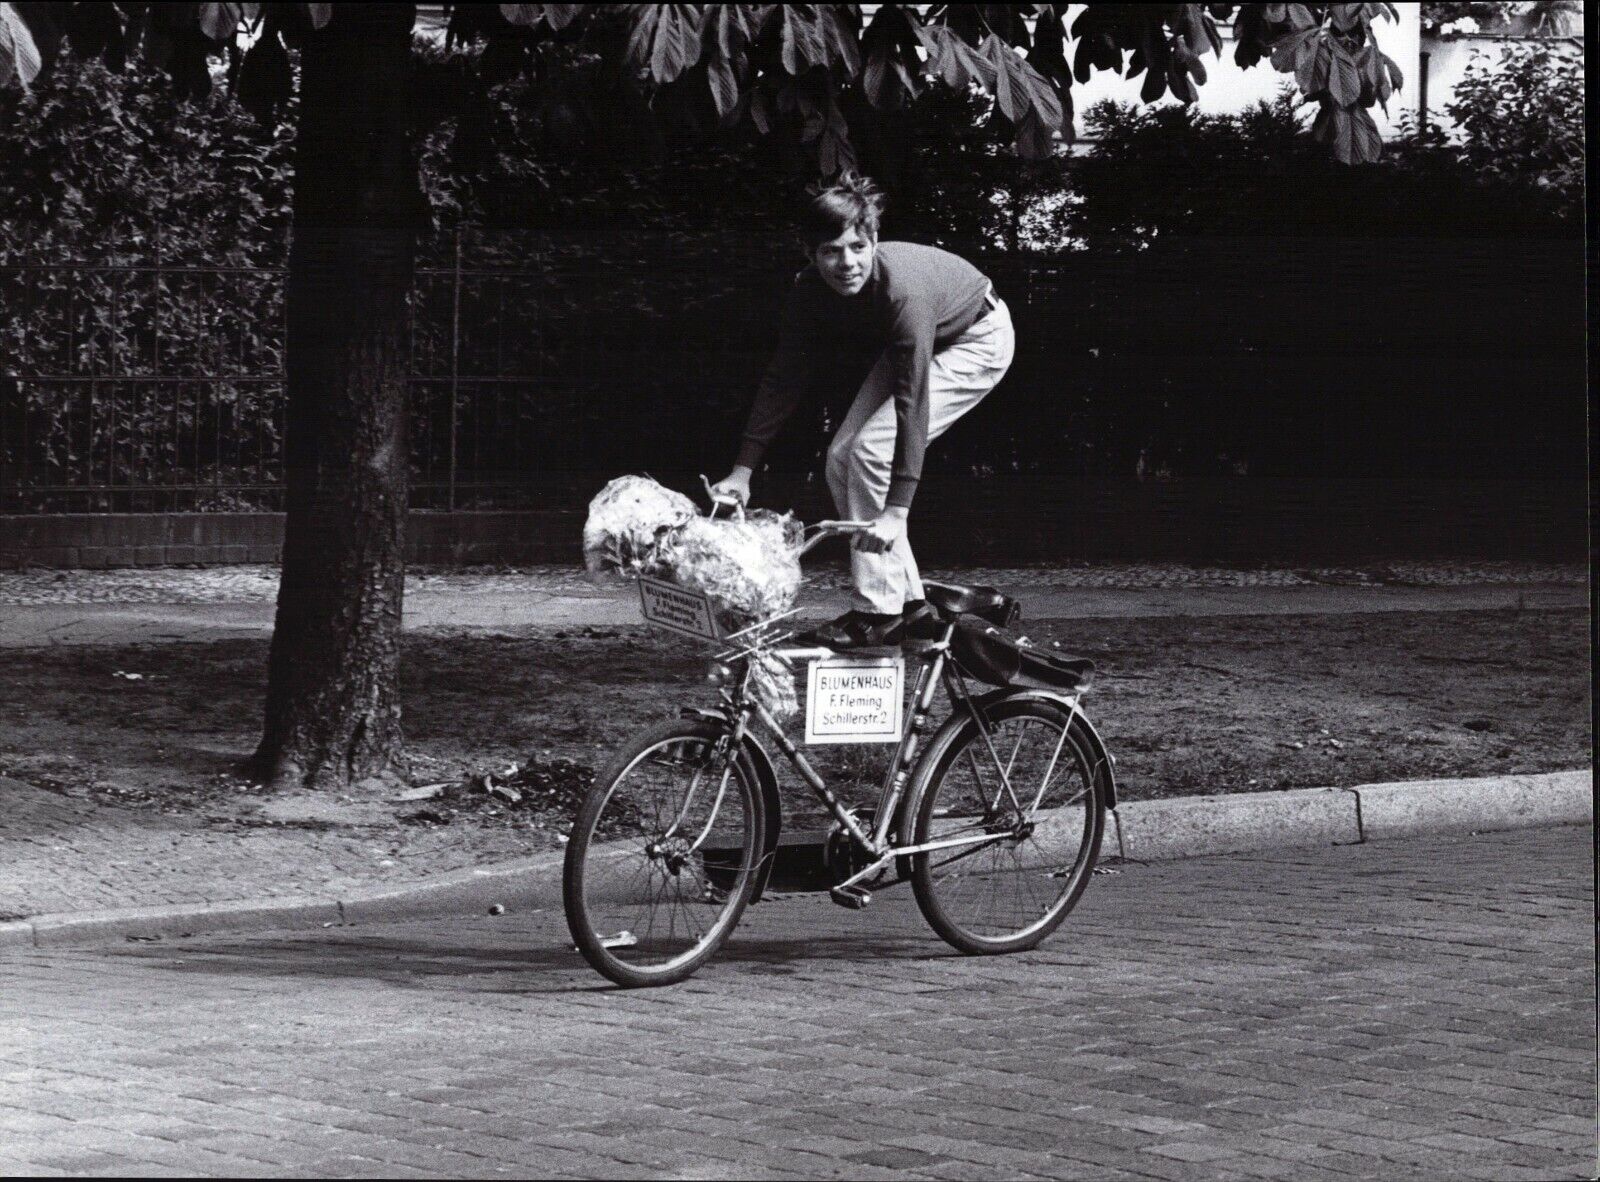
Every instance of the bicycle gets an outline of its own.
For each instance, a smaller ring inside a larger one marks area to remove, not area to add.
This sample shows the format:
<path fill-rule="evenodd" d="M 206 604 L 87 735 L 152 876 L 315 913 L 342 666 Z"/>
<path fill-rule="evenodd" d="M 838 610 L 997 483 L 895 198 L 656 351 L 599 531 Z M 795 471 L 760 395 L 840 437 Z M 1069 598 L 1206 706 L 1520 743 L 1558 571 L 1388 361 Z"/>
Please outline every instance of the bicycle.
<path fill-rule="evenodd" d="M 717 708 L 692 708 L 638 736 L 600 773 L 578 812 L 568 839 L 563 876 L 564 910 L 575 945 L 592 967 L 620 987 L 667 985 L 689 978 L 727 941 L 749 903 L 764 893 L 782 824 L 776 770 L 762 737 L 769 739 L 836 820 L 824 848 L 835 878 L 832 901 L 855 910 L 869 905 L 873 892 L 908 880 L 927 923 L 949 944 L 967 955 L 999 954 L 1033 949 L 1063 922 L 1089 882 L 1104 833 L 1106 811 L 1116 806 L 1113 761 L 1078 700 L 1094 666 L 1002 641 L 994 626 L 1009 627 L 1021 614 L 1016 601 L 994 589 L 926 582 L 926 596 L 938 623 L 897 651 L 915 662 L 910 714 L 886 769 L 876 808 L 851 809 L 831 790 L 752 688 L 752 670 L 765 654 L 792 674 L 800 665 L 848 658 L 889 659 L 883 651 L 789 646 L 781 623 L 791 612 L 733 634 L 707 670 L 720 695 Z M 826 538 L 860 530 L 861 523 L 823 522 L 809 528 L 802 554 Z M 935 731 L 930 724 L 934 699 L 942 685 L 951 711 Z M 969 679 L 995 687 L 974 695 Z"/>

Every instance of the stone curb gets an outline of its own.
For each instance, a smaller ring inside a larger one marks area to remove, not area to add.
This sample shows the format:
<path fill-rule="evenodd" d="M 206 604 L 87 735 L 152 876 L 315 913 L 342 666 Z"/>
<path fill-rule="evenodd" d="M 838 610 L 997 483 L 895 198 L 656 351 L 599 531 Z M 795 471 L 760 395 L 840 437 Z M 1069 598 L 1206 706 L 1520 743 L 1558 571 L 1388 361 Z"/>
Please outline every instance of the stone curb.
<path fill-rule="evenodd" d="M 1114 811 L 1117 849 L 1124 858 L 1145 861 L 1229 853 L 1270 847 L 1360 843 L 1362 836 L 1353 789 L 1322 788 L 1128 802 Z"/>
<path fill-rule="evenodd" d="M 223 931 L 267 929 L 277 927 L 316 927 L 340 922 L 340 904 L 331 898 L 287 897 L 283 898 L 203 904 L 184 904 L 40 915 L 31 919 L 34 946 L 43 947 L 94 942 L 104 939 L 159 939 L 170 933 L 198 934 Z"/>
<path fill-rule="evenodd" d="M 1561 824 L 1592 823 L 1595 812 L 1591 770 L 1450 780 L 1433 780 L 1332 788 L 1178 798 L 1124 803 L 1114 812 L 1117 849 L 1125 859 L 1144 861 L 1239 852 L 1272 847 L 1354 843 L 1423 834 L 1486 831 Z"/>
<path fill-rule="evenodd" d="M 1102 852 L 1136 862 L 1270 849 L 1353 843 L 1425 834 L 1462 833 L 1594 822 L 1592 770 L 1178 798 L 1124 803 L 1112 815 Z M 353 893 L 343 898 L 299 897 L 52 914 L 0 923 L 0 951 L 101 943 L 118 939 L 149 940 L 203 933 L 285 930 L 482 913 L 497 902 L 510 910 L 561 906 L 561 852 L 442 874 L 408 885 Z"/>
<path fill-rule="evenodd" d="M 0 949 L 92 944 L 120 938 L 135 941 L 220 932 L 303 929 L 481 913 L 497 902 L 510 910 L 561 905 L 561 852 L 439 874 L 417 882 L 379 890 L 361 890 L 342 898 L 303 896 L 197 904 L 182 904 L 71 913 L 43 914 L 22 920 L 0 923 Z"/>

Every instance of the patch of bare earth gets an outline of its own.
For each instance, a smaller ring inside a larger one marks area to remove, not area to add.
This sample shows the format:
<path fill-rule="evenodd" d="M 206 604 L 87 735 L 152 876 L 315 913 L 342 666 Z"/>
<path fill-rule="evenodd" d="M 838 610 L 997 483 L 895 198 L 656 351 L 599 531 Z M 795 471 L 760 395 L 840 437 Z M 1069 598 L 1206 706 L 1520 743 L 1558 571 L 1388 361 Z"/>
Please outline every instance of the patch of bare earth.
<path fill-rule="evenodd" d="M 234 849 L 232 879 L 217 897 L 286 892 L 309 883 L 399 878 L 552 849 L 596 770 L 636 730 L 715 696 L 701 681 L 704 652 L 642 627 L 407 636 L 402 680 L 415 783 L 442 785 L 431 798 L 393 802 L 393 821 L 361 826 L 283 824 L 261 814 L 262 793 L 234 770 L 256 741 L 264 688 L 266 641 L 246 640 L 125 647 L 7 650 L 0 665 L 0 789 L 8 794 L 0 842 L 29 842 L 30 812 L 22 797 L 72 805 L 53 817 L 44 867 L 90 826 L 108 843 L 131 842 L 123 868 L 102 875 L 112 895 L 141 874 L 138 849 L 219 842 L 219 867 Z M 1589 622 L 1583 611 L 1498 612 L 1038 621 L 1024 627 L 1032 638 L 1096 660 L 1100 670 L 1085 703 L 1118 759 L 1123 799 L 1566 769 L 1590 763 Z M 886 748 L 819 748 L 817 763 L 845 777 L 847 797 L 872 799 Z M 819 815 L 797 777 L 783 774 L 792 818 Z M 484 791 L 485 772 L 507 791 Z"/>

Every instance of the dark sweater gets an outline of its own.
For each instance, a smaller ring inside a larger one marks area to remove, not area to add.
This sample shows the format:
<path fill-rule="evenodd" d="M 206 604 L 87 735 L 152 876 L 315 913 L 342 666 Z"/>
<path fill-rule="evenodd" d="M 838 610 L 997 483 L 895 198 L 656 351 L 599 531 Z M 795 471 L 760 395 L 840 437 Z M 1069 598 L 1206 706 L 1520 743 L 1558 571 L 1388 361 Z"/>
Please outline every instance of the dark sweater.
<path fill-rule="evenodd" d="M 929 422 L 928 367 L 934 351 L 953 342 L 984 314 L 989 280 L 968 262 L 948 252 L 921 244 L 879 242 L 871 275 L 860 293 L 843 297 L 828 287 L 813 264 L 798 274 L 783 311 L 778 349 L 759 387 L 736 461 L 752 469 L 805 394 L 829 397 L 857 390 L 886 349 L 892 359 L 897 431 L 887 504 L 909 507 L 921 475 Z"/>

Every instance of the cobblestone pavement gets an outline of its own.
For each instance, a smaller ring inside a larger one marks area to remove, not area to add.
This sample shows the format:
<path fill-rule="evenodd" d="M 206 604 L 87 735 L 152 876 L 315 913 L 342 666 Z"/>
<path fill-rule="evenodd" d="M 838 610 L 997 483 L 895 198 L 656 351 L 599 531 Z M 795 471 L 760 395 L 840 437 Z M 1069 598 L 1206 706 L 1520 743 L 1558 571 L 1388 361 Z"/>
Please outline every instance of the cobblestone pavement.
<path fill-rule="evenodd" d="M 624 1177 L 1534 1179 L 1593 1177 L 1597 1162 L 1591 834 L 1566 828 L 1137 866 L 1097 878 L 1069 924 L 1034 954 L 968 959 L 945 950 L 898 891 L 854 914 L 807 895 L 757 905 L 720 959 L 683 987 L 631 993 L 610 990 L 570 951 L 559 914 L 547 913 L 272 937 L 15 955 L 0 961 L 0 1173 Z"/>
<path fill-rule="evenodd" d="M 1356 585 L 1432 587 L 1516 583 L 1583 583 L 1588 575 L 1584 566 L 1502 562 L 1398 562 L 1360 567 L 1231 569 L 1168 564 L 1057 565 L 1022 568 L 973 568 L 927 572 L 930 577 L 1014 587 L 1064 587 L 1126 589 L 1197 587 L 1276 587 L 1324 585 Z M 100 570 L 0 570 L 0 606 L 101 603 L 246 603 L 275 601 L 279 568 L 264 564 L 193 569 L 159 568 Z M 597 592 L 579 566 L 546 564 L 504 568 L 413 568 L 408 574 L 407 591 L 446 591 L 462 595 L 537 593 L 570 595 Z M 848 571 L 837 564 L 808 568 L 807 581 L 817 589 L 837 590 L 849 586 Z"/>

